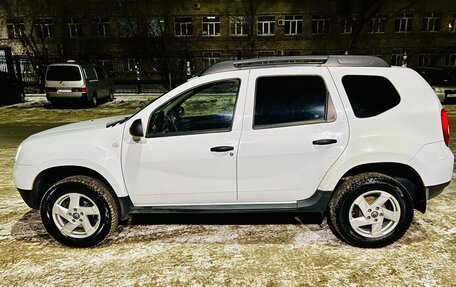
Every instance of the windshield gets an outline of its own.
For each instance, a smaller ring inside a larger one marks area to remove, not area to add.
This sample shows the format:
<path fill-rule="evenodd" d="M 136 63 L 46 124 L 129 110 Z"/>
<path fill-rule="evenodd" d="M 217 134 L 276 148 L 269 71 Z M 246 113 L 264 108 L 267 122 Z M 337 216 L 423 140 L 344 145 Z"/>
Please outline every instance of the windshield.
<path fill-rule="evenodd" d="M 81 80 L 81 76 L 79 68 L 76 66 L 49 66 L 46 76 L 46 80 L 53 81 L 79 81 Z"/>

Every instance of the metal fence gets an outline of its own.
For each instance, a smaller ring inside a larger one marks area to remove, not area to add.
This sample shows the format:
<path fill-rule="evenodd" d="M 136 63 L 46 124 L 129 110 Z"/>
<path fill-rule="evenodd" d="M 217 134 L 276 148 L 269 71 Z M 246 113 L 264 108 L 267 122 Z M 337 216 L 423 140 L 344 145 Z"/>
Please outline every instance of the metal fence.
<path fill-rule="evenodd" d="M 146 59 L 131 57 L 112 57 L 99 59 L 71 57 L 71 59 L 76 61 L 92 63 L 102 65 L 114 81 L 117 92 L 126 93 L 134 93 L 138 92 L 138 84 L 141 84 L 141 88 L 142 92 L 153 93 L 162 92 L 169 87 L 169 75 L 158 65 L 161 63 L 155 63 L 150 59 Z M 14 55 L 10 56 L 0 53 L 0 71 L 12 73 L 25 84 L 25 89 L 27 93 L 36 93 L 42 91 L 43 81 L 47 64 L 62 62 L 66 62 L 68 59 L 57 57 L 52 57 L 45 60 L 37 58 L 32 58 L 25 55 Z M 38 63 L 42 63 L 42 68 L 40 71 Z"/>

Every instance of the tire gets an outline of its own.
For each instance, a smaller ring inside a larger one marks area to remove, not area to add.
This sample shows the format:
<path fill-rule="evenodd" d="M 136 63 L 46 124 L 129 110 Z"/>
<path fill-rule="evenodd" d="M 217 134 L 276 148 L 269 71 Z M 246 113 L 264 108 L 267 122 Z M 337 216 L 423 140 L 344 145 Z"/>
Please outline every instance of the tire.
<path fill-rule="evenodd" d="M 25 102 L 26 98 L 25 94 L 22 90 L 19 94 L 18 101 L 19 99 L 19 103 L 21 103 Z"/>
<path fill-rule="evenodd" d="M 98 101 L 97 96 L 95 93 L 92 97 L 90 103 L 89 101 L 89 106 L 92 107 L 96 107 L 98 105 Z"/>
<path fill-rule="evenodd" d="M 51 106 L 54 108 L 59 108 L 61 106 L 61 102 L 60 102 L 56 100 L 51 100 L 53 101 L 49 101 Z"/>
<path fill-rule="evenodd" d="M 111 103 L 114 99 L 114 94 L 112 90 L 109 91 L 108 99 Z"/>
<path fill-rule="evenodd" d="M 403 185 L 396 180 L 383 174 L 377 173 L 365 173 L 352 177 L 343 183 L 336 191 L 329 204 L 327 220 L 328 225 L 333 233 L 341 240 L 353 246 L 367 248 L 378 248 L 386 246 L 394 242 L 403 236 L 411 224 L 414 214 L 414 210 L 413 201 L 410 195 Z"/>
<path fill-rule="evenodd" d="M 119 209 L 114 198 L 110 192 L 108 186 L 100 181 L 88 176 L 71 176 L 58 182 L 49 189 L 42 198 L 40 206 L 40 211 L 43 224 L 50 235 L 59 242 L 70 247 L 88 247 L 95 246 L 102 243 L 117 227 L 119 220 Z"/>

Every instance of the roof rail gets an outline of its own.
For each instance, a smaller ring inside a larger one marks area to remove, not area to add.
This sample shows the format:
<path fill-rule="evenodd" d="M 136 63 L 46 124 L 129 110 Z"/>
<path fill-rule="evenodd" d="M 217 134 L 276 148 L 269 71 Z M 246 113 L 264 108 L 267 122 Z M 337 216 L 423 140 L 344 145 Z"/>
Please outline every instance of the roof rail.
<path fill-rule="evenodd" d="M 270 57 L 253 59 L 239 60 L 233 61 L 233 65 L 238 68 L 254 66 L 278 65 L 291 64 L 323 64 L 327 61 L 329 56 L 291 56 L 289 57 Z"/>
<path fill-rule="evenodd" d="M 297 65 L 317 66 L 326 67 L 391 67 L 388 63 L 379 57 L 373 56 L 343 55 L 312 56 L 291 56 L 271 57 L 240 60 L 219 62 L 210 66 L 200 74 L 201 76 L 211 74 L 242 69 L 267 67 L 274 66 Z"/>

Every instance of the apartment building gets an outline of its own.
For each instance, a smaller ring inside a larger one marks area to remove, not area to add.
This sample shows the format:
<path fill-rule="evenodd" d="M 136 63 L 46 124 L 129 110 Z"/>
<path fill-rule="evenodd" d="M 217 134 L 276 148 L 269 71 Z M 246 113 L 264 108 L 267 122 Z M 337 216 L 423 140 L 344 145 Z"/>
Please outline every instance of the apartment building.
<path fill-rule="evenodd" d="M 44 63 L 65 59 L 79 59 L 98 62 L 113 72 L 118 80 L 134 79 L 135 68 L 139 67 L 144 80 L 159 82 L 171 78 L 180 81 L 213 63 L 226 59 L 235 59 L 268 56 L 321 54 L 363 54 L 378 55 L 394 65 L 402 65 L 405 60 L 409 66 L 438 66 L 452 68 L 456 67 L 456 2 L 451 0 L 419 1 L 395 1 L 391 0 L 377 1 L 314 1 L 272 1 L 238 0 L 226 1 L 132 0 L 100 1 L 88 0 L 76 1 L 72 0 L 62 1 L 52 0 L 36 2 L 31 0 L 15 1 L 6 0 L 0 7 L 0 58 L 5 58 L 3 66 L 33 75 L 38 65 L 30 57 L 39 57 Z"/>

